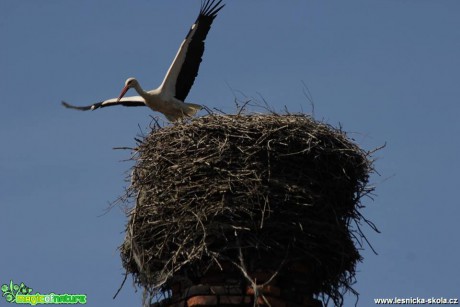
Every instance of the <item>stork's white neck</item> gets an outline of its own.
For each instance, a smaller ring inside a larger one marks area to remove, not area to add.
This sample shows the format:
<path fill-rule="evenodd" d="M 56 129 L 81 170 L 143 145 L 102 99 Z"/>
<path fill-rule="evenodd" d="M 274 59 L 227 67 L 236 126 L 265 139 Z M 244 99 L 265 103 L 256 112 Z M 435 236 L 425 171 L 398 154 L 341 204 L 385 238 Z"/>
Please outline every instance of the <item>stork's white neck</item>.
<path fill-rule="evenodd" d="M 144 90 L 143 89 L 140 85 L 138 81 L 133 87 L 139 95 L 145 99 L 150 95 Z"/>

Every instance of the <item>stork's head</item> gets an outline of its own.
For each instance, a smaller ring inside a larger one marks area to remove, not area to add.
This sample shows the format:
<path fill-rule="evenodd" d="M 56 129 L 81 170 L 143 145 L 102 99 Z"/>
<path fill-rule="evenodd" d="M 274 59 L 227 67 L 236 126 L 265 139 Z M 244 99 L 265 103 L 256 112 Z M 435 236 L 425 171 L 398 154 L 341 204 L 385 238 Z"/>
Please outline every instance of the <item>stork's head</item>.
<path fill-rule="evenodd" d="M 125 82 L 125 85 L 120 94 L 118 98 L 118 101 L 123 97 L 130 88 L 134 88 L 139 86 L 139 85 L 138 81 L 134 78 L 130 77 L 132 78 L 128 78 Z"/>

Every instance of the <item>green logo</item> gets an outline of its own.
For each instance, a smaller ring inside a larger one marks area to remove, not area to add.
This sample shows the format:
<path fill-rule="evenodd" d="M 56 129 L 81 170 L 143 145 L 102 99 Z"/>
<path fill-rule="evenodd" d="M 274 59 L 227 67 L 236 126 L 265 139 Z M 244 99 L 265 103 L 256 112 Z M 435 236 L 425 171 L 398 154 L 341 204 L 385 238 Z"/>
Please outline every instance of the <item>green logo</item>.
<path fill-rule="evenodd" d="M 10 303 L 35 305 L 38 304 L 86 304 L 86 295 L 80 294 L 57 294 L 53 293 L 47 294 L 39 294 L 41 293 L 32 294 L 33 289 L 28 287 L 23 283 L 19 285 L 13 283 L 12 279 L 9 284 L 10 285 L 4 284 L 1 286 L 2 296 L 5 297 L 6 301 Z"/>

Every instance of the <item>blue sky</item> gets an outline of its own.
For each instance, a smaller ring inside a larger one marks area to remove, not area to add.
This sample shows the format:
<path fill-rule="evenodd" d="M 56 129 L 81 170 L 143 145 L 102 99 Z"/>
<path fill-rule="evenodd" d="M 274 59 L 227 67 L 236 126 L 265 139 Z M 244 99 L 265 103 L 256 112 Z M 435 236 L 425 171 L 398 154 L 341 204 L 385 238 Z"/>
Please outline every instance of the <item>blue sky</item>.
<path fill-rule="evenodd" d="M 460 269 L 458 177 L 460 166 L 460 103 L 460 2 L 444 0 L 253 1 L 227 0 L 208 35 L 205 55 L 197 80 L 186 100 L 231 112 L 235 111 L 233 87 L 239 98 L 262 96 L 274 109 L 311 112 L 311 108 L 302 91 L 302 81 L 308 85 L 315 101 L 315 117 L 336 126 L 340 124 L 366 150 L 388 143 L 386 148 L 376 153 L 376 167 L 380 175 L 370 178 L 377 187 L 375 201 L 365 199 L 365 215 L 383 232 L 377 235 L 365 227 L 368 237 L 379 254 L 375 256 L 367 246 L 362 253 L 365 259 L 358 267 L 356 290 L 361 293 L 358 306 L 371 306 L 377 297 L 459 297 Z M 62 108 L 60 100 L 83 105 L 117 96 L 127 77 L 136 77 L 144 88 L 151 89 L 159 85 L 189 27 L 198 13 L 200 1 L 41 0 L 2 0 L 0 4 L 0 34 L 3 42 L 0 51 L 0 89 L 1 93 L 0 130 L 0 232 L 3 239 L 0 260 L 0 282 L 23 282 L 40 293 L 86 293 L 89 306 L 140 306 L 141 296 L 128 281 L 116 300 L 111 300 L 123 278 L 123 271 L 117 248 L 123 241 L 126 216 L 117 208 L 103 215 L 109 203 L 123 193 L 131 163 L 130 152 L 111 148 L 135 145 L 134 137 L 146 129 L 154 113 L 146 108 L 110 108 L 89 112 L 79 112 Z M 345 306 L 354 306 L 354 298 L 348 297 Z"/>

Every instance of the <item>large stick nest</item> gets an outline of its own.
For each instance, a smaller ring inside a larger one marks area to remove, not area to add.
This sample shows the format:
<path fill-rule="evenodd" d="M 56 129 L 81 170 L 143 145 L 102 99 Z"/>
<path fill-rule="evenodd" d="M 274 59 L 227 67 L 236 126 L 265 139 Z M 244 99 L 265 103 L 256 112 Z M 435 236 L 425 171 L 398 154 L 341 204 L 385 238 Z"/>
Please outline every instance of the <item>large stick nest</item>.
<path fill-rule="evenodd" d="M 238 270 L 256 271 L 263 269 L 271 269 L 281 274 L 283 267 L 295 261 L 312 267 L 311 279 L 315 280 L 314 293 L 330 296 L 336 305 L 342 305 L 342 290 L 349 290 L 354 280 L 356 262 L 362 260 L 357 248 L 361 231 L 352 229 L 351 222 L 362 222 L 360 198 L 373 190 L 367 186 L 369 175 L 373 170 L 369 152 L 363 151 L 340 130 L 314 120 L 306 115 L 209 115 L 162 128 L 153 126 L 151 133 L 140 142 L 136 152 L 131 185 L 127 192 L 137 204 L 130 210 L 125 242 L 120 246 L 124 268 L 135 277 L 136 282 L 151 292 L 168 290 L 174 280 L 181 278 L 196 280 L 212 267 L 218 267 L 222 262 L 233 263 Z"/>

